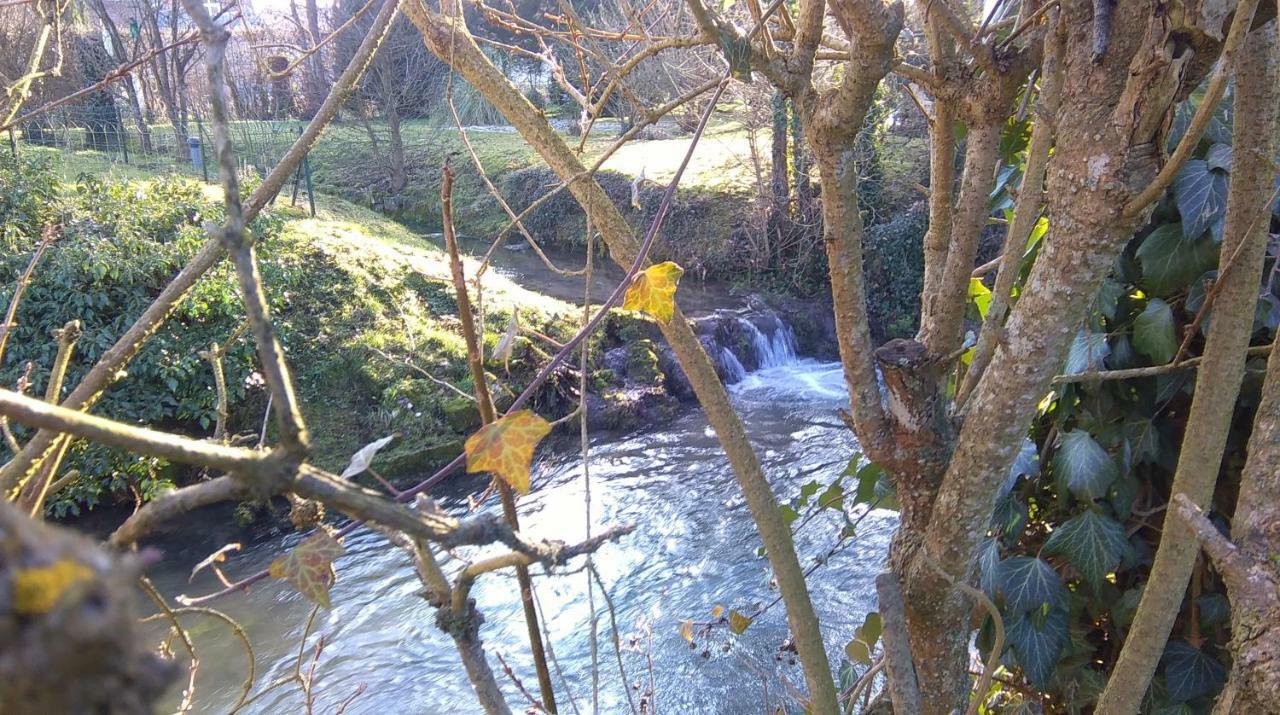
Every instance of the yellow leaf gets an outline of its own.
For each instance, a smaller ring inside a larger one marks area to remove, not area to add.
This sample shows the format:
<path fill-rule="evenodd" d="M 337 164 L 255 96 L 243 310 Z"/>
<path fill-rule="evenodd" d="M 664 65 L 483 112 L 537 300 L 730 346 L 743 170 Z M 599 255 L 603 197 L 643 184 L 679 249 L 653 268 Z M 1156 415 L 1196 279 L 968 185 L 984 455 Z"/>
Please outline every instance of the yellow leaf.
<path fill-rule="evenodd" d="M 13 582 L 13 609 L 17 614 L 30 615 L 48 613 L 54 609 L 68 589 L 77 584 L 92 579 L 93 571 L 77 561 L 68 558 L 59 560 L 49 565 L 16 570 Z"/>
<path fill-rule="evenodd" d="M 669 261 L 652 266 L 635 276 L 625 295 L 623 307 L 630 310 L 639 310 L 664 323 L 669 322 L 674 314 L 674 298 L 678 283 L 683 273 L 683 269 L 675 263 Z"/>
<path fill-rule="evenodd" d="M 742 634 L 752 624 L 753 619 L 740 613 L 735 610 L 731 610 L 729 616 L 729 626 L 732 633 L 737 634 Z"/>
<path fill-rule="evenodd" d="M 530 410 L 522 410 L 507 415 L 481 429 L 467 439 L 464 448 L 467 459 L 467 473 L 490 472 L 501 478 L 522 494 L 528 494 L 530 485 L 530 468 L 534 451 L 537 445 L 551 430 L 551 424 Z"/>
<path fill-rule="evenodd" d="M 687 642 L 692 643 L 694 638 L 692 627 L 692 622 L 689 620 L 682 620 L 680 623 L 680 634 Z"/>
<path fill-rule="evenodd" d="M 712 610 L 711 614 L 713 619 L 719 619 L 723 615 L 724 611 L 724 607 L 721 605 L 716 605 Z"/>
<path fill-rule="evenodd" d="M 331 535 L 322 529 L 301 542 L 290 551 L 271 563 L 268 570 L 271 577 L 288 581 L 300 593 L 312 601 L 326 608 L 330 607 L 329 590 L 337 577 L 332 566 L 333 560 L 344 553 L 344 547 Z"/>

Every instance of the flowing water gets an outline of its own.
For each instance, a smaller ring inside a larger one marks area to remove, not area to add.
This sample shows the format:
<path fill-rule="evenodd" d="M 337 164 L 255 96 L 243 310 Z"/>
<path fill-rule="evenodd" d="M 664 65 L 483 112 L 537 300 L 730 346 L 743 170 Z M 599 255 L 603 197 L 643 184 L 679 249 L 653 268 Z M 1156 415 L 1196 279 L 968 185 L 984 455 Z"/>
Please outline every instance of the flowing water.
<path fill-rule="evenodd" d="M 594 597 L 599 621 L 601 713 L 628 713 L 627 689 L 637 702 L 650 689 L 659 713 L 751 713 L 784 704 L 790 713 L 800 710 L 789 694 L 804 686 L 800 667 L 782 647 L 788 634 L 781 603 L 766 610 L 743 635 L 733 637 L 722 626 L 690 647 L 679 634 L 679 620 L 707 621 L 717 603 L 749 614 L 777 597 L 750 516 L 714 435 L 700 411 L 693 409 L 667 425 L 624 436 L 597 435 L 589 455 L 593 527 L 636 523 L 635 533 L 600 550 L 594 559 L 612 600 L 627 678 L 619 677 L 605 600 L 597 587 Z M 325 643 L 315 668 L 316 713 L 330 713 L 364 684 L 368 687 L 347 706 L 346 713 L 473 713 L 479 710 L 450 639 L 438 630 L 405 555 L 374 532 L 362 531 L 348 538 L 332 595 L 333 608 L 318 613 L 309 647 L 322 635 Z M 758 370 L 742 373 L 729 391 L 778 495 L 790 500 L 808 480 L 830 482 L 843 468 L 857 446 L 834 412 L 846 401 L 839 365 L 795 357 L 794 342 L 785 327 L 756 344 Z M 881 569 L 895 518 L 888 512 L 873 512 L 860 522 L 857 538 L 812 574 L 810 584 L 833 664 L 874 601 L 874 575 Z M 588 713 L 592 688 L 587 574 L 571 565 L 548 577 L 535 567 L 535 586 L 557 664 L 553 674 L 563 713 L 571 713 L 570 693 Z M 257 649 L 259 687 L 293 671 L 310 604 L 283 583 L 271 581 L 213 604 L 242 623 Z M 536 463 L 533 493 L 519 502 L 524 529 L 534 536 L 574 541 L 584 537 L 584 483 L 581 457 L 568 442 L 542 451 Z M 482 576 L 473 593 L 485 620 L 481 633 L 497 675 L 517 712 L 526 702 L 496 658 L 501 653 L 530 691 L 537 685 L 527 653 L 526 632 L 514 577 L 503 573 Z M 223 625 L 197 618 L 192 625 L 201 657 L 196 712 L 226 712 L 238 695 L 245 672 L 244 652 Z M 203 574 L 197 587 L 187 583 L 191 567 L 216 544 L 170 545 L 153 574 L 165 594 L 203 592 L 211 583 Z M 806 566 L 836 543 L 843 520 L 829 511 L 800 530 L 797 547 Z M 297 537 L 256 544 L 231 558 L 234 573 L 263 568 Z M 302 713 L 298 688 L 289 685 L 255 701 L 245 713 Z M 463 509 L 472 480 L 435 494 L 448 508 Z"/>

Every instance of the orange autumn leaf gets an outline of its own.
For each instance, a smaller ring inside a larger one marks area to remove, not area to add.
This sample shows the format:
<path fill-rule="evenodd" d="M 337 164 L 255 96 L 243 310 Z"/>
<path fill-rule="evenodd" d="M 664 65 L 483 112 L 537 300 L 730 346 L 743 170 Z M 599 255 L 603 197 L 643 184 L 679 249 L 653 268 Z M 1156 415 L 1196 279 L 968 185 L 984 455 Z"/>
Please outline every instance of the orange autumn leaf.
<path fill-rule="evenodd" d="M 675 307 L 674 298 L 678 283 L 684 271 L 677 263 L 667 261 L 650 267 L 636 276 L 626 292 L 623 305 L 624 309 L 641 311 L 664 323 L 669 322 L 673 316 Z"/>
<path fill-rule="evenodd" d="M 505 481 L 522 494 L 527 494 L 530 486 L 530 467 L 536 445 L 551 431 L 551 424 L 530 410 L 522 410 L 507 415 L 482 428 L 466 440 L 464 451 L 467 456 L 467 473 L 491 472 Z"/>
<path fill-rule="evenodd" d="M 344 546 L 326 531 L 320 530 L 301 542 L 291 550 L 271 563 L 268 570 L 271 577 L 288 581 L 297 591 L 312 601 L 326 608 L 330 608 L 329 591 L 336 578 L 332 564 L 335 559 L 344 553 Z"/>

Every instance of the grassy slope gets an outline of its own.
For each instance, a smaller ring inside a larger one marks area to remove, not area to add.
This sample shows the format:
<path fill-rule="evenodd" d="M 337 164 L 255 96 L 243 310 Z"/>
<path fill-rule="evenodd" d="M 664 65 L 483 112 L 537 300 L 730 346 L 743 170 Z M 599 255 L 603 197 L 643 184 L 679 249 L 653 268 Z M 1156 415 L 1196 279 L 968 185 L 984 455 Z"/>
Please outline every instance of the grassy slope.
<path fill-rule="evenodd" d="M 261 244 L 259 253 L 282 335 L 313 436 L 316 462 L 325 467 L 341 470 L 351 453 L 367 442 L 397 431 L 402 437 L 383 453 L 387 473 L 413 472 L 453 456 L 478 419 L 470 403 L 453 390 L 404 365 L 406 360 L 437 379 L 469 394 L 471 384 L 445 252 L 382 214 L 336 197 L 323 196 L 314 219 L 283 201 L 273 211 L 285 219 L 280 234 Z M 563 340 L 580 320 L 581 309 L 525 289 L 491 270 L 483 279 L 483 304 L 489 353 L 506 328 L 513 308 L 518 307 L 521 324 Z M 58 155 L 61 173 L 68 181 L 85 172 L 101 179 L 136 182 L 139 190 L 146 191 L 147 181 L 168 179 L 146 169 L 118 164 L 92 151 Z M 499 398 L 520 390 L 549 348 L 520 337 L 510 364 L 489 364 Z M 233 405 L 232 431 L 255 432 L 262 415 L 263 395 L 252 390 L 243 404 Z M 474 276 L 478 264 L 465 258 L 467 276 Z M 218 196 L 217 186 L 205 185 L 210 198 Z M 540 403 L 549 409 L 563 408 L 544 400 Z"/>

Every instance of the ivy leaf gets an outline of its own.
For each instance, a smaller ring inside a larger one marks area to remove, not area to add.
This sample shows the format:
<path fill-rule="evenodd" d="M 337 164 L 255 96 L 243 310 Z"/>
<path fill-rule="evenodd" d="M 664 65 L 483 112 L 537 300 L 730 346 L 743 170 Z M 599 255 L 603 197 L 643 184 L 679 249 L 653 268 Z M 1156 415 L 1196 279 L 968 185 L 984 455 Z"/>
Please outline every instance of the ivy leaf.
<path fill-rule="evenodd" d="M 1222 221 L 1226 213 L 1228 176 L 1222 171 L 1213 171 L 1206 160 L 1191 160 L 1179 171 L 1174 180 L 1173 190 L 1175 202 L 1182 220 L 1183 235 L 1190 240 L 1198 238 L 1212 227 L 1215 241 L 1222 241 Z"/>
<path fill-rule="evenodd" d="M 1183 240 L 1181 224 L 1164 224 L 1150 233 L 1135 252 L 1141 266 L 1144 286 L 1150 293 L 1161 296 L 1167 296 L 1182 290 L 1206 271 L 1212 269 L 1217 263 L 1218 246 L 1212 241 L 1207 239 Z"/>
<path fill-rule="evenodd" d="M 530 468 L 535 447 L 551 431 L 551 426 L 546 420 L 529 410 L 521 410 L 507 415 L 483 427 L 467 439 L 464 446 L 468 473 L 491 472 L 505 481 L 522 494 L 527 494 L 530 486 Z"/>
<path fill-rule="evenodd" d="M 729 617 L 729 627 L 731 632 L 736 635 L 740 635 L 753 623 L 753 618 L 746 616 L 735 610 L 730 610 Z"/>
<path fill-rule="evenodd" d="M 1058 448 L 1055 452 L 1052 460 L 1054 471 L 1060 485 L 1081 500 L 1088 501 L 1105 495 L 1108 487 L 1118 478 L 1118 469 L 1102 446 L 1095 441 L 1089 433 L 1082 430 L 1071 430 L 1060 435 Z"/>
<path fill-rule="evenodd" d="M 1172 360 L 1179 346 L 1175 333 L 1173 312 L 1169 304 L 1158 298 L 1153 298 L 1148 303 L 1145 309 L 1134 319 L 1132 344 L 1135 348 L 1158 364 L 1164 364 Z"/>
<path fill-rule="evenodd" d="M 326 530 L 319 530 L 271 563 L 268 570 L 271 577 L 288 581 L 297 591 L 313 602 L 326 608 L 330 608 L 329 591 L 336 578 L 332 563 L 336 558 L 344 553 L 344 547 Z"/>
<path fill-rule="evenodd" d="M 1000 558 L 999 541 L 996 537 L 984 540 L 978 550 L 976 558 L 979 586 L 988 596 L 994 598 L 1000 586 L 999 575 Z"/>
<path fill-rule="evenodd" d="M 1040 559 L 1026 556 L 1015 556 L 1001 562 L 998 571 L 998 576 L 1004 600 L 1010 612 L 1019 614 L 1047 609 L 1055 609 L 1065 605 L 1067 596 L 1067 591 L 1060 577 L 1049 564 Z"/>
<path fill-rule="evenodd" d="M 1209 149 L 1206 155 L 1205 160 L 1209 169 L 1230 172 L 1232 165 L 1232 148 L 1230 144 L 1214 143 Z"/>
<path fill-rule="evenodd" d="M 977 310 L 980 317 L 985 318 L 989 308 L 992 297 L 991 291 L 985 285 L 980 278 L 970 278 L 968 286 L 968 299 L 973 303 Z"/>
<path fill-rule="evenodd" d="M 1019 500 L 1016 495 L 1011 492 L 996 500 L 993 510 L 991 527 L 1007 537 L 1012 537 L 1019 533 L 1026 524 L 1029 514 L 1026 504 Z"/>
<path fill-rule="evenodd" d="M 357 475 L 368 469 L 377 453 L 394 439 L 397 435 L 393 434 L 366 445 L 353 455 L 348 466 L 339 477 L 346 479 Z"/>
<path fill-rule="evenodd" d="M 635 276 L 625 295 L 623 309 L 642 311 L 663 323 L 669 322 L 674 314 L 674 297 L 683 269 L 675 263 L 669 261 L 652 266 Z"/>
<path fill-rule="evenodd" d="M 1068 639 L 1068 618 L 1064 609 L 1050 609 L 1049 614 L 1026 614 L 1014 619 L 1006 632 L 1006 638 L 1017 661 L 1029 681 L 1038 689 L 1046 689 L 1055 669 L 1062 651 Z"/>
<path fill-rule="evenodd" d="M 865 616 L 863 624 L 855 629 L 855 638 L 846 645 L 845 652 L 851 661 L 869 667 L 872 663 L 871 655 L 882 633 L 882 622 L 879 612 L 870 612 Z"/>
<path fill-rule="evenodd" d="M 1225 680 L 1226 670 L 1218 660 L 1185 642 L 1180 640 L 1175 640 L 1168 643 L 1161 660 L 1168 696 L 1172 701 L 1185 701 L 1216 692 L 1222 685 Z"/>
<path fill-rule="evenodd" d="M 1115 571 L 1130 548 L 1123 525 L 1109 517 L 1090 509 L 1070 519 L 1054 530 L 1044 545 L 1043 553 L 1047 555 L 1061 555 L 1078 570 L 1086 582 L 1096 590 L 1105 582 L 1106 574 Z"/>
<path fill-rule="evenodd" d="M 1105 359 L 1110 353 L 1106 333 L 1088 332 L 1082 330 L 1078 332 L 1070 347 L 1063 372 L 1070 375 L 1079 374 L 1103 369 Z"/>

